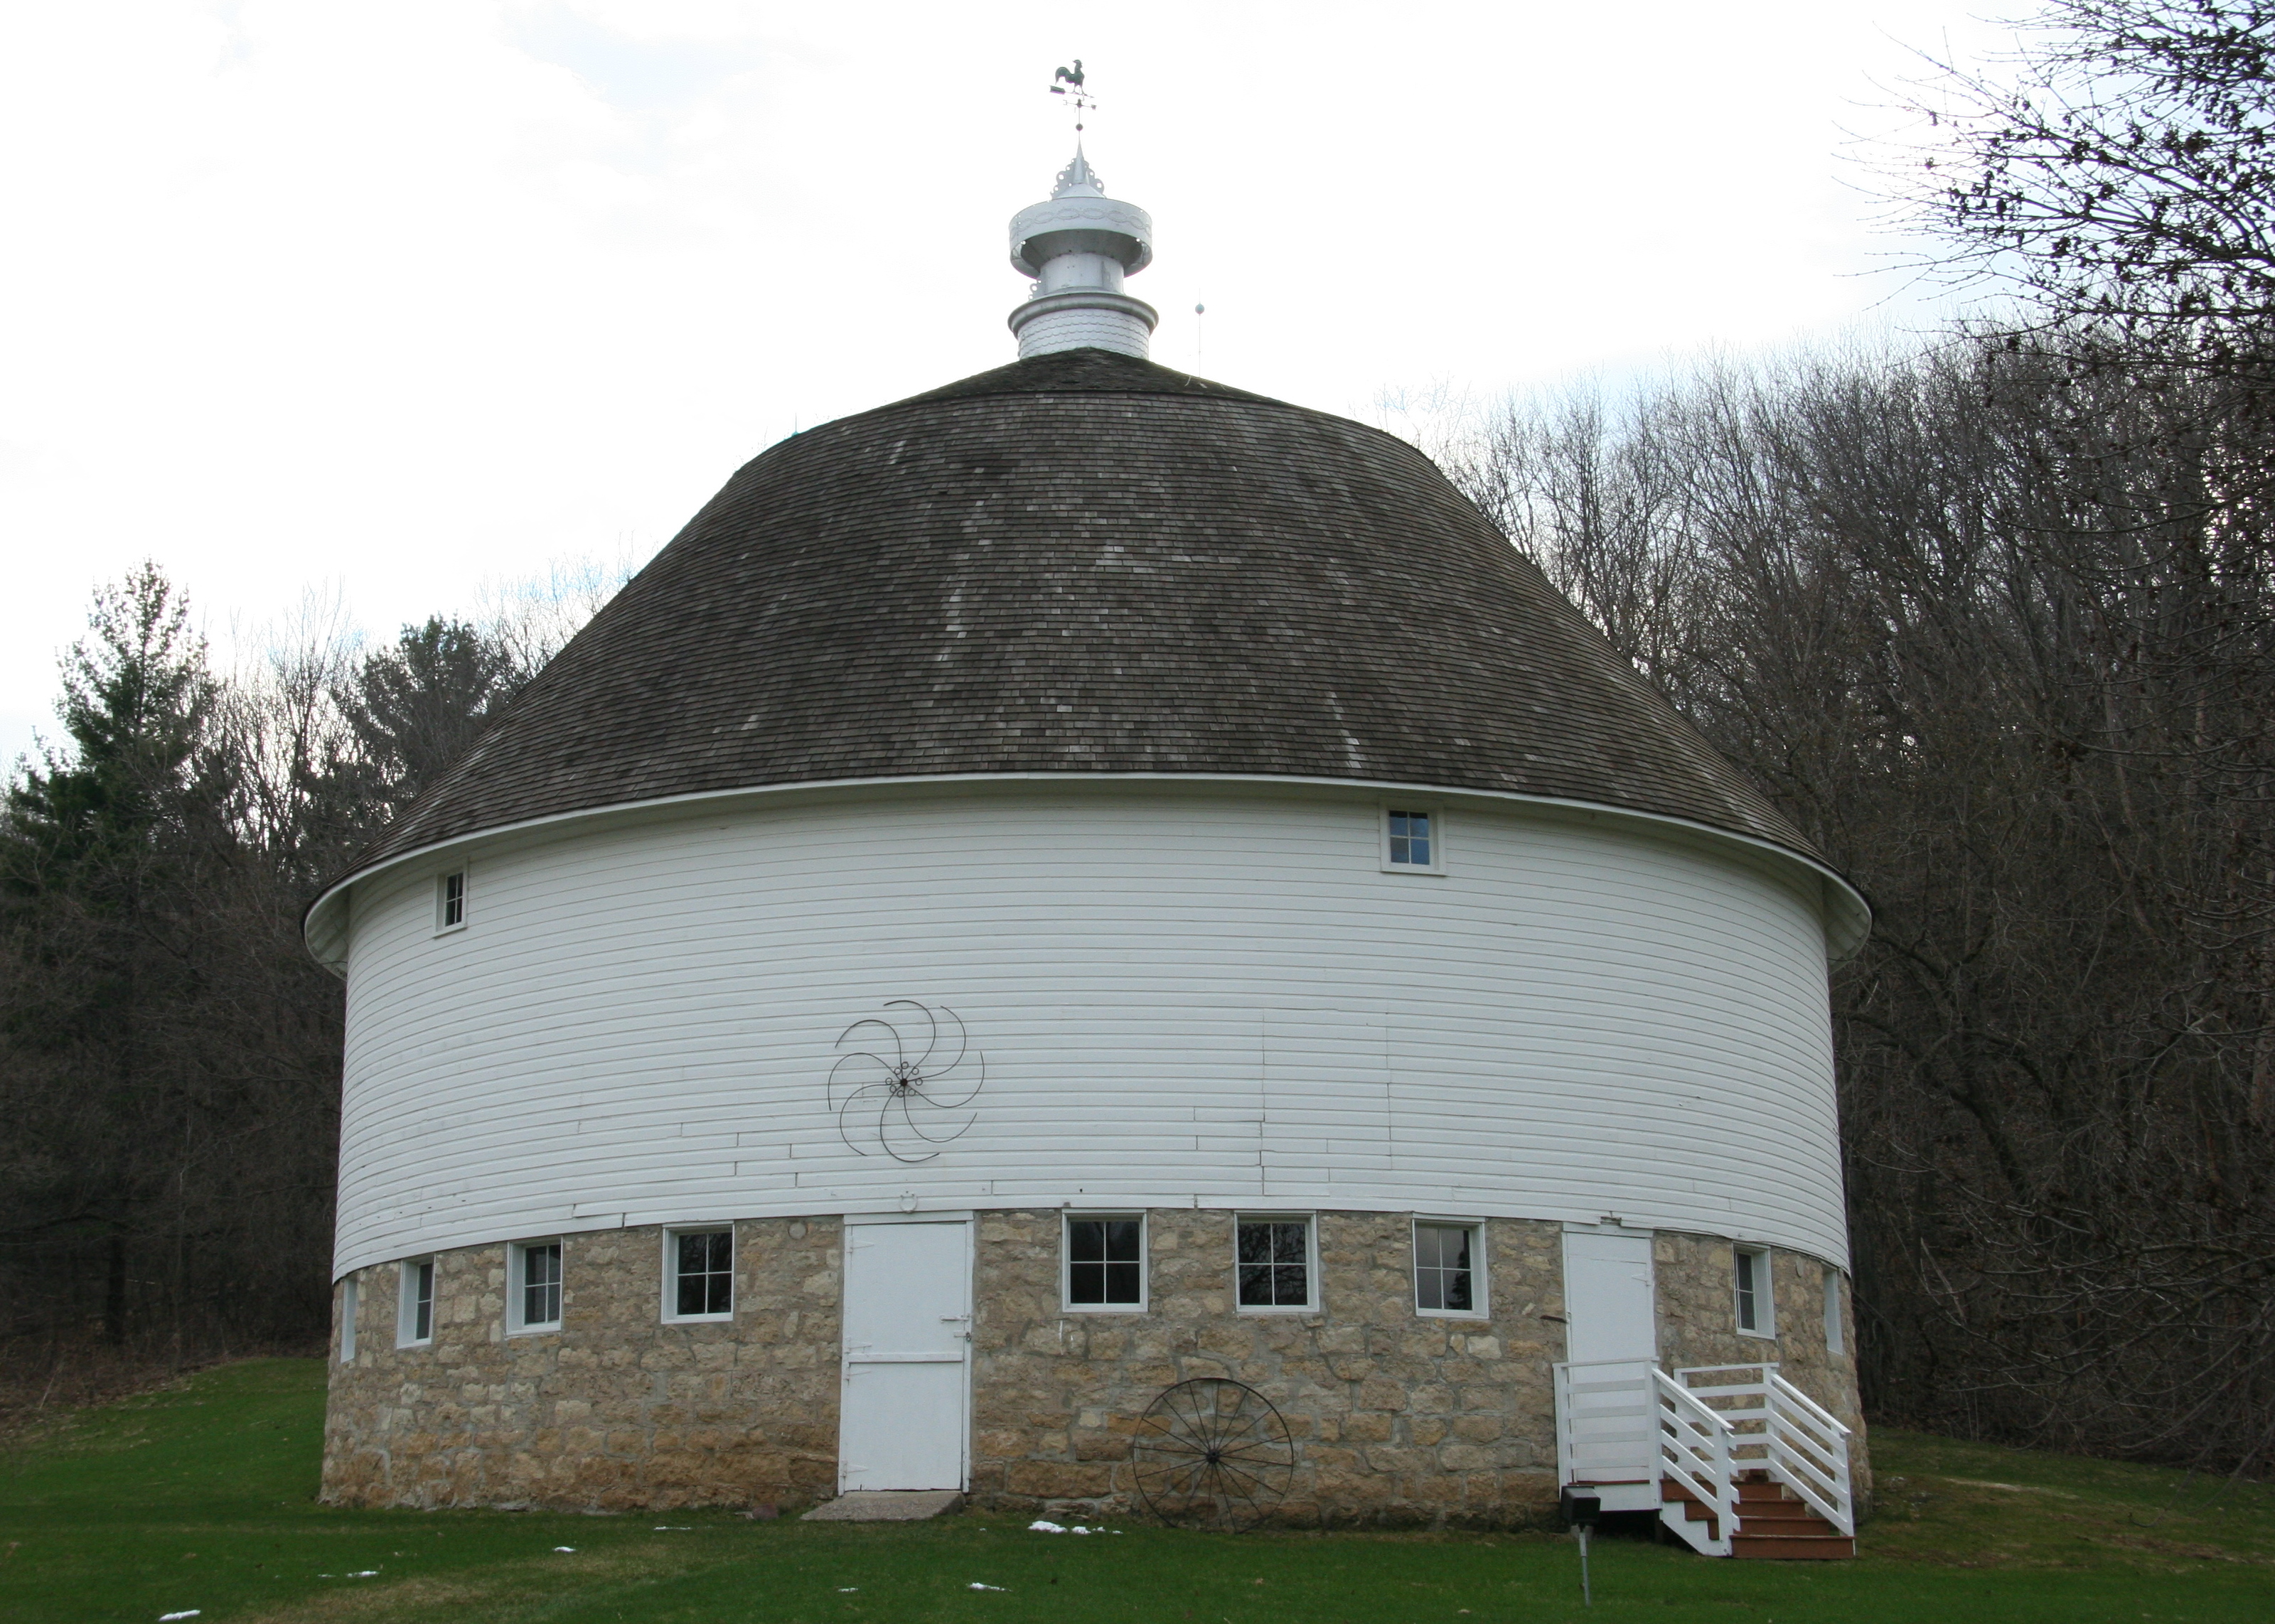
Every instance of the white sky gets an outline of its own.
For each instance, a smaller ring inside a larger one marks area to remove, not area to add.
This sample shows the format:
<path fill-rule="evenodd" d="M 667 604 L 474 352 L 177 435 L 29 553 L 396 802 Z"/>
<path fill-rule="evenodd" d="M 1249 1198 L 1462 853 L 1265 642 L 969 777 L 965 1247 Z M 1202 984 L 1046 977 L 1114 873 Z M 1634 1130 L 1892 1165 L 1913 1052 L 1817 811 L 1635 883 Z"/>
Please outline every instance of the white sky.
<path fill-rule="evenodd" d="M 150 555 L 188 591 L 217 651 L 324 588 L 376 636 L 565 557 L 646 558 L 748 457 L 787 433 L 1016 359 L 1003 318 L 1025 289 L 1005 261 L 1007 217 L 1045 195 L 1072 141 L 1049 70 L 1079 54 L 1100 97 L 1088 147 L 1111 192 L 1153 212 L 1158 259 L 1130 289 L 1163 310 L 1155 359 L 1193 366 L 1196 295 L 1207 302 L 1204 372 L 1247 388 L 1366 418 L 1384 390 L 1447 385 L 1485 396 L 1584 371 L 1932 321 L 1886 259 L 1842 132 L 1887 128 L 1882 87 L 1915 71 L 1907 44 L 1979 52 L 2000 36 L 1939 0 L 1642 0 L 1615 8 L 1529 4 L 782 4 L 735 0 L 107 0 L 0 9 L 0 764 L 52 728 L 57 655 L 82 631 L 90 589 Z"/>

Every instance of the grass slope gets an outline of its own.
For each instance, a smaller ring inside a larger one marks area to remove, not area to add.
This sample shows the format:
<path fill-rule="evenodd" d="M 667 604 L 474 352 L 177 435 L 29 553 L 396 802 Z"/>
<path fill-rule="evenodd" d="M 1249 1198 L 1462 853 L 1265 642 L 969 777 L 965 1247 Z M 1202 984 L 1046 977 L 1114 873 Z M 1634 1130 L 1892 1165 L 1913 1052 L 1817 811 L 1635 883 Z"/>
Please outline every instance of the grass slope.
<path fill-rule="evenodd" d="M 1886 1493 L 1856 1563 L 1816 1565 L 1712 1561 L 1636 1541 L 1599 1539 L 1594 1557 L 1597 1607 L 1582 1613 L 1571 1542 L 1552 1535 L 1186 1535 L 1125 1523 L 1123 1534 L 1047 1536 L 1025 1532 L 1022 1520 L 976 1514 L 904 1527 L 749 1522 L 720 1512 L 594 1518 L 539 1514 L 344 1512 L 315 1506 L 323 1368 L 318 1361 L 273 1360 L 212 1370 L 159 1394 L 81 1413 L 67 1426 L 0 1456 L 0 1617 L 17 1624 L 92 1624 L 198 1610 L 198 1624 L 226 1620 L 358 1624 L 451 1617 L 502 1624 L 1385 1624 L 1647 1620 L 1664 1624 L 1910 1624 L 2266 1620 L 2275 1617 L 2275 1493 L 2188 1482 L 2177 1473 L 1880 1432 L 1874 1442 Z"/>

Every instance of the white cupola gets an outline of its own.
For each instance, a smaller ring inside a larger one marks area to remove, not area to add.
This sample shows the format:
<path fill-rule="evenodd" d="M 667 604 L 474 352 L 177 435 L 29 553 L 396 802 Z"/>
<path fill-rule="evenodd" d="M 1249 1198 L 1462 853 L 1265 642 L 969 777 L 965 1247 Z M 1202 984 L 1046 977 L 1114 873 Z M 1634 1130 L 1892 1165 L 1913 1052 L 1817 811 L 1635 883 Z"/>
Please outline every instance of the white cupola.
<path fill-rule="evenodd" d="M 1073 162 L 1059 174 L 1050 200 L 1020 211 L 1010 223 L 1010 261 L 1015 268 L 1035 280 L 1029 298 L 1008 317 L 1023 358 L 1091 346 L 1145 359 L 1159 313 L 1123 291 L 1125 276 L 1143 269 L 1152 260 L 1152 223 L 1145 209 L 1108 198 L 1078 146 Z"/>

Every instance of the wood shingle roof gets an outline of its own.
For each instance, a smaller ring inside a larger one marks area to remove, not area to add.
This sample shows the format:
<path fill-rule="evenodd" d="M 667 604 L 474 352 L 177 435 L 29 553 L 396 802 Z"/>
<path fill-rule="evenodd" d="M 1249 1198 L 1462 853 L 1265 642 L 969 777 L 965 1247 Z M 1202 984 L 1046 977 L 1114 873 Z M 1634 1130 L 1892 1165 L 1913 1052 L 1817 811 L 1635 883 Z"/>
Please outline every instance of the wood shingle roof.
<path fill-rule="evenodd" d="M 692 793 L 865 777 L 1041 772 L 1266 774 L 1409 783 L 1567 798 L 1682 818 L 1816 856 L 1809 844 L 1416 449 L 1380 431 L 1100 350 L 1044 355 L 792 436 L 749 462 L 539 676 L 459 762 L 359 858 L 348 875 L 416 848 L 530 819 Z"/>

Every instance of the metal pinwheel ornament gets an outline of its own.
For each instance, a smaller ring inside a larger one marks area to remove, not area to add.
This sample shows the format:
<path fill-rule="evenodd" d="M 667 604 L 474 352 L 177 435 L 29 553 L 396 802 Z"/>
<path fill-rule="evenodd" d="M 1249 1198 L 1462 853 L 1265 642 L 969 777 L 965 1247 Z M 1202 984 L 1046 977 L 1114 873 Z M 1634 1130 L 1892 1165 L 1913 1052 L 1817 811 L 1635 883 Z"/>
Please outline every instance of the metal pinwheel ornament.
<path fill-rule="evenodd" d="M 976 1120 L 976 1112 L 950 1126 L 955 1114 L 968 1107 L 985 1084 L 985 1055 L 970 1049 L 964 1025 L 953 1010 L 906 999 L 888 1000 L 883 1008 L 913 1010 L 915 1016 L 865 1017 L 848 1025 L 835 1046 L 841 1048 L 865 1028 L 875 1028 L 891 1038 L 890 1048 L 873 1035 L 871 1047 L 842 1054 L 829 1073 L 829 1094 L 842 1137 L 849 1148 L 864 1157 L 881 1152 L 907 1164 L 928 1161 L 941 1153 L 938 1148 L 962 1136 Z M 970 1061 L 972 1067 L 949 1087 L 964 1089 L 960 1098 L 944 1099 L 941 1092 L 942 1081 Z M 912 1031 L 918 1016 L 926 1023 L 920 1035 Z M 953 1040 L 952 1056 L 943 1051 L 943 1039 Z M 862 1141 L 873 1141 L 877 1150 L 865 1149 Z"/>

